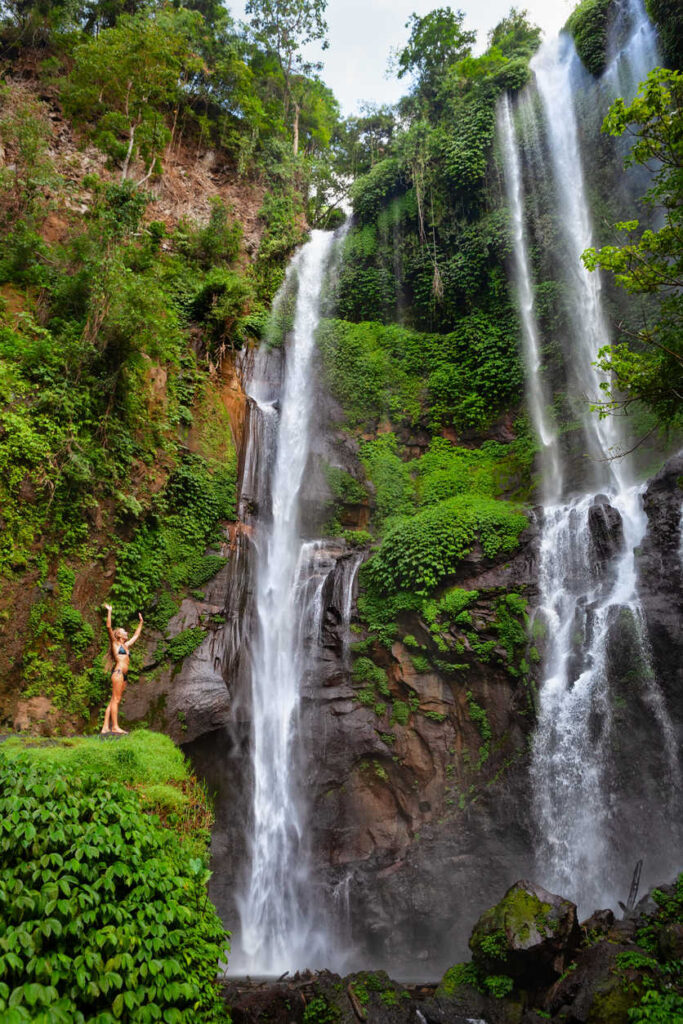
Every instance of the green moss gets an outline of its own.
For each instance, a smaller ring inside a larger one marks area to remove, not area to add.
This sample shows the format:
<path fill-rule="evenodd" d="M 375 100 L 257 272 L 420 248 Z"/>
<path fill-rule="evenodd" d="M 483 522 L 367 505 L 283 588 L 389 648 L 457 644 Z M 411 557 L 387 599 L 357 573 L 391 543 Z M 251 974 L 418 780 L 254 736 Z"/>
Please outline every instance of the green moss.
<path fill-rule="evenodd" d="M 194 652 L 201 644 L 207 636 L 206 630 L 198 626 L 183 631 L 171 639 L 165 642 L 164 649 L 165 656 L 172 661 L 177 662 L 182 660 Z"/>
<path fill-rule="evenodd" d="M 514 936 L 523 942 L 535 931 L 541 936 L 552 935 L 556 927 L 556 922 L 551 905 L 543 902 L 536 896 L 520 887 L 513 887 L 499 903 L 482 915 L 471 936 L 470 943 L 474 961 L 480 969 L 486 970 L 491 961 L 505 963 L 508 938 Z"/>
<path fill-rule="evenodd" d="M 416 673 L 423 674 L 428 673 L 433 669 L 428 658 L 422 655 L 411 655 L 411 661 Z"/>
<path fill-rule="evenodd" d="M 340 1009 L 332 1004 L 323 996 L 319 995 L 310 1000 L 305 1008 L 303 1018 L 303 1024 L 336 1024 L 341 1020 L 342 1014 Z"/>
<path fill-rule="evenodd" d="M 423 713 L 424 717 L 428 719 L 437 723 L 443 723 L 447 718 L 446 714 L 433 711 L 425 711 Z"/>
<path fill-rule="evenodd" d="M 435 993 L 435 998 L 451 998 L 457 995 L 460 988 L 469 986 L 476 987 L 478 981 L 476 969 L 472 962 L 457 964 L 448 969 L 444 975 Z"/>
<path fill-rule="evenodd" d="M 386 671 L 377 666 L 369 657 L 360 657 L 354 663 L 352 671 L 352 680 L 356 683 L 367 683 L 375 687 L 378 692 L 384 696 L 389 696 L 389 689 Z"/>
<path fill-rule="evenodd" d="M 363 485 L 344 469 L 328 464 L 324 464 L 324 474 L 334 499 L 344 504 L 361 504 L 367 500 L 367 493 Z"/>
<path fill-rule="evenodd" d="M 593 998 L 587 1018 L 587 1024 L 628 1024 L 630 1018 L 629 1011 L 638 1001 L 638 996 L 633 992 L 626 992 L 616 979 L 611 979 L 602 989 L 596 992 Z"/>
<path fill-rule="evenodd" d="M 146 730 L 136 730 L 127 736 L 114 740 L 95 737 L 76 737 L 65 739 L 23 739 L 11 737 L 1 747 L 6 757 L 48 766 L 54 771 L 70 777 L 84 777 L 92 775 L 138 788 L 146 799 L 156 805 L 163 803 L 164 799 L 182 804 L 184 795 L 170 783 L 179 784 L 189 781 L 190 773 L 182 752 L 164 735 Z M 170 796 L 170 788 L 175 795 Z"/>
<path fill-rule="evenodd" d="M 483 980 L 483 986 L 486 991 L 495 998 L 499 999 L 503 999 L 513 991 L 514 985 L 513 979 L 507 975 L 488 975 Z"/>
<path fill-rule="evenodd" d="M 407 725 L 410 717 L 410 706 L 406 702 L 399 700 L 394 700 L 392 707 L 392 722 L 403 726 Z"/>

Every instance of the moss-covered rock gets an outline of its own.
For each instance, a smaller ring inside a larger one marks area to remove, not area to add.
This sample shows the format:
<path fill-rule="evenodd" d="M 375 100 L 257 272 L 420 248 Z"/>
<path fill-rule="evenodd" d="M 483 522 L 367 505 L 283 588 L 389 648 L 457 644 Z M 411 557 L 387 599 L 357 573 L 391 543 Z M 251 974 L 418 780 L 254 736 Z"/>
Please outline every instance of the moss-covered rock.
<path fill-rule="evenodd" d="M 509 889 L 501 901 L 483 914 L 475 926 L 469 943 L 477 971 L 486 976 L 508 975 L 521 984 L 527 983 L 535 988 L 562 973 L 580 938 L 575 905 L 529 881 L 519 881 Z"/>

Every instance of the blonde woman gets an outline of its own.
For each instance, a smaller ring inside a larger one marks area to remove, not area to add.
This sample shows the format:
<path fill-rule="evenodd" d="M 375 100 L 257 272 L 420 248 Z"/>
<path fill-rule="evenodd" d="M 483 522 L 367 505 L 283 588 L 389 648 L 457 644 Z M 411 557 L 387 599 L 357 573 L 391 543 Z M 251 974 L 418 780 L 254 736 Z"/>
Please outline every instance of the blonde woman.
<path fill-rule="evenodd" d="M 102 734 L 111 733 L 119 735 L 126 735 L 125 730 L 121 729 L 118 722 L 118 709 L 125 690 L 130 661 L 130 649 L 140 636 L 143 625 L 143 616 L 139 614 L 139 625 L 129 640 L 127 630 L 120 628 L 112 629 L 112 606 L 106 603 L 104 606 L 107 611 L 106 625 L 110 640 L 110 651 L 111 663 L 114 667 L 111 675 L 112 685 L 112 696 L 105 712 Z"/>

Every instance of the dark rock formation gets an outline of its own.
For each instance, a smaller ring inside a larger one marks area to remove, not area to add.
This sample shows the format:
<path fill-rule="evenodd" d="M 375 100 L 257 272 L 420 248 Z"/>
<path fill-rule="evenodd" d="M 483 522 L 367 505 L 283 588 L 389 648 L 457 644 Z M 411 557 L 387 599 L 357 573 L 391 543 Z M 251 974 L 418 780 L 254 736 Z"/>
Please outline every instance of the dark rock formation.
<path fill-rule="evenodd" d="M 628 1024 L 628 1010 L 638 1001 L 633 990 L 629 991 L 617 969 L 619 954 L 634 951 L 634 947 L 624 945 L 608 940 L 603 940 L 583 950 L 576 956 L 574 968 L 551 989 L 546 998 L 545 1005 L 553 1017 L 557 1014 L 560 1019 L 570 1020 L 582 1024 L 589 1021 L 596 1024 Z"/>
<path fill-rule="evenodd" d="M 588 513 L 588 521 L 591 538 L 592 550 L 592 563 L 598 572 L 603 572 L 605 567 L 622 548 L 624 540 L 622 518 L 618 510 L 612 506 L 605 495 L 597 495 Z"/>
<path fill-rule="evenodd" d="M 683 738 L 683 540 L 681 534 L 683 491 L 683 454 L 679 454 L 668 461 L 662 470 L 651 480 L 643 498 L 644 507 L 648 520 L 647 531 L 636 557 L 639 591 L 651 646 L 656 675 L 664 692 L 671 716 L 677 724 L 679 747 Z"/>

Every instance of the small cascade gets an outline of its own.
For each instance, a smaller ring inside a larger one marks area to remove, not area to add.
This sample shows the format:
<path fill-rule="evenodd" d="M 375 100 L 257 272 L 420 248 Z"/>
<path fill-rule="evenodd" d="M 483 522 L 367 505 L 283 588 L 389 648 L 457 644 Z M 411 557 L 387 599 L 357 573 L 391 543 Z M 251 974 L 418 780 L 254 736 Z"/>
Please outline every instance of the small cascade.
<path fill-rule="evenodd" d="M 537 865 L 543 882 L 589 909 L 601 904 L 616 906 L 632 864 L 644 851 L 638 825 L 624 808 L 644 802 L 647 782 L 630 771 L 624 752 L 624 715 L 645 716 L 654 747 L 649 767 L 661 776 L 659 799 L 671 843 L 682 781 L 673 727 L 654 674 L 637 586 L 634 555 L 647 527 L 640 488 L 630 477 L 627 459 L 614 459 L 626 442 L 615 416 L 602 420 L 589 410 L 589 402 L 600 394 L 601 377 L 594 365 L 599 348 L 610 341 L 599 276 L 584 269 L 580 254 L 594 242 L 577 115 L 577 91 L 595 88 L 581 65 L 568 34 L 544 44 L 531 63 L 535 81 L 519 101 L 523 112 L 522 139 L 534 152 L 520 152 L 509 98 L 500 105 L 499 129 L 514 242 L 514 279 L 522 325 L 530 415 L 540 440 L 545 501 L 540 556 L 540 601 L 536 626 L 546 637 L 531 773 L 535 816 L 539 835 Z M 547 398 L 541 378 L 541 359 L 525 224 L 522 160 L 526 158 L 552 185 L 553 217 L 558 227 L 561 276 L 569 312 L 567 336 L 562 341 L 563 371 L 587 456 L 578 470 L 563 459 L 545 413 Z M 644 79 L 654 57 L 653 34 L 639 0 L 624 0 L 619 15 L 622 40 L 596 90 L 606 108 L 616 91 Z"/>

